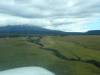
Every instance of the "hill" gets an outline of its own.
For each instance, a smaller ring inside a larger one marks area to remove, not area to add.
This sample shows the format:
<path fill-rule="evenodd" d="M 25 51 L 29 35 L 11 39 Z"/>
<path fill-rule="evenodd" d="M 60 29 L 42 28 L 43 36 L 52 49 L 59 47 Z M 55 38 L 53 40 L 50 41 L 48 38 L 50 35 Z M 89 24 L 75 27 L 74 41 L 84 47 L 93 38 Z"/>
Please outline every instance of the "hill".
<path fill-rule="evenodd" d="M 53 30 L 51 30 L 43 28 L 36 26 L 22 25 L 16 25 L 12 26 L 8 26 L 0 27 L 0 34 L 19 34 L 28 35 L 35 34 L 48 35 L 59 35 L 57 34 L 61 35 L 65 35 L 67 33 L 65 32 Z"/>
<path fill-rule="evenodd" d="M 100 35 L 100 30 L 91 30 L 86 33 L 86 34 L 91 35 Z"/>
<path fill-rule="evenodd" d="M 39 35 L 59 35 L 63 36 L 68 35 L 100 35 L 100 30 L 92 30 L 87 32 L 81 33 L 83 32 L 66 32 L 54 30 L 51 30 L 43 28 L 37 26 L 25 25 L 16 25 L 12 26 L 8 25 L 10 26 L 4 26 L 0 27 L 0 37 L 13 36 L 13 37 L 16 36 L 14 37 L 19 36 L 26 36 Z"/>

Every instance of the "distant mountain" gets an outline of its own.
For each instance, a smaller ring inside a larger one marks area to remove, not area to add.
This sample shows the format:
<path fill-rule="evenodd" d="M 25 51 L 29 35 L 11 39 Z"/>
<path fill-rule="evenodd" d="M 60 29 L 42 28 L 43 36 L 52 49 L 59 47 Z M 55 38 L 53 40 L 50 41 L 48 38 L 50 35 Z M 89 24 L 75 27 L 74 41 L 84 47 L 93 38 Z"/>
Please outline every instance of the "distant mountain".
<path fill-rule="evenodd" d="M 100 30 L 91 30 L 85 33 L 88 35 L 100 35 Z"/>
<path fill-rule="evenodd" d="M 66 32 L 54 30 L 51 30 L 43 28 L 37 26 L 25 25 L 18 25 L 10 26 L 11 25 L 7 26 L 0 27 L 0 37 L 9 36 L 21 36 L 34 35 L 32 34 L 36 35 L 34 34 L 39 35 L 100 35 L 100 30 L 96 30 L 85 32 L 87 33 L 75 32 Z"/>
<path fill-rule="evenodd" d="M 36 34 L 41 35 L 64 35 L 68 34 L 68 33 L 60 31 L 55 30 L 51 30 L 43 28 L 37 26 L 23 25 L 18 25 L 10 26 L 11 25 L 7 26 L 0 27 L 0 36 L 9 36 L 7 35 L 12 36 L 10 35 L 14 36 L 12 35 L 19 36 L 20 35 L 25 36 L 34 34 L 38 35 Z"/>

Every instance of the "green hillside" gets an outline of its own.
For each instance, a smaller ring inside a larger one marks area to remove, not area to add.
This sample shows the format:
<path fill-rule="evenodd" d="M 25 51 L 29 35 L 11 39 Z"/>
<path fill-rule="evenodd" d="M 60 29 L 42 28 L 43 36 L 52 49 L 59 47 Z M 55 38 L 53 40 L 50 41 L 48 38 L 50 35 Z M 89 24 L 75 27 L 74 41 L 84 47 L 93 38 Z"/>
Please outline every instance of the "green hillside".
<path fill-rule="evenodd" d="M 42 36 L 24 37 L 20 37 L 4 38 L 0 38 L 0 70 L 3 70 L 11 68 L 26 66 L 40 66 L 48 69 L 53 72 L 57 75 L 100 75 L 100 36 L 95 36 L 97 35 L 92 36 L 92 35 L 83 36 L 79 35 L 81 36 Z"/>

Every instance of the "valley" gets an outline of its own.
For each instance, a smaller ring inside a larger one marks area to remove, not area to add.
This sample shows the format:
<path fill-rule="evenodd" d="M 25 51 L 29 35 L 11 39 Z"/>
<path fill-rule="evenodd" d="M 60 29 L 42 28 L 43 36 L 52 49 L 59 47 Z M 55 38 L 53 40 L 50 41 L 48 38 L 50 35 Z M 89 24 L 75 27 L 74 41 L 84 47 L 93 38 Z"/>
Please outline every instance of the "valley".
<path fill-rule="evenodd" d="M 33 66 L 38 66 L 46 68 L 51 71 L 57 75 L 99 75 L 100 73 L 100 37 L 99 35 L 75 35 L 61 36 L 55 35 L 57 36 L 43 35 L 45 36 L 38 35 L 40 36 L 36 36 L 18 37 L 10 37 L 0 38 L 0 70 L 6 70 L 12 68 L 20 67 Z"/>

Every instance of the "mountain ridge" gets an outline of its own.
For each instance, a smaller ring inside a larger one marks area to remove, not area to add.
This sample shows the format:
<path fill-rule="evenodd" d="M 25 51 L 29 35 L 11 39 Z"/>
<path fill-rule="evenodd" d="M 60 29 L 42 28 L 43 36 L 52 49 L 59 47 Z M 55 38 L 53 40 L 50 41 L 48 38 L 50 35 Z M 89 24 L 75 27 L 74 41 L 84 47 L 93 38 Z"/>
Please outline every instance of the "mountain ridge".
<path fill-rule="evenodd" d="M 43 28 L 37 26 L 25 25 L 12 25 L 14 26 L 9 25 L 8 26 L 4 26 L 0 27 L 0 36 L 5 35 L 9 35 L 7 34 L 11 35 L 10 34 L 16 35 L 15 34 L 19 35 L 17 34 L 22 35 L 23 34 L 27 36 L 28 35 L 36 34 L 43 35 L 100 35 L 100 30 L 91 30 L 84 33 L 82 32 L 66 32 L 55 30 L 51 30 Z"/>

